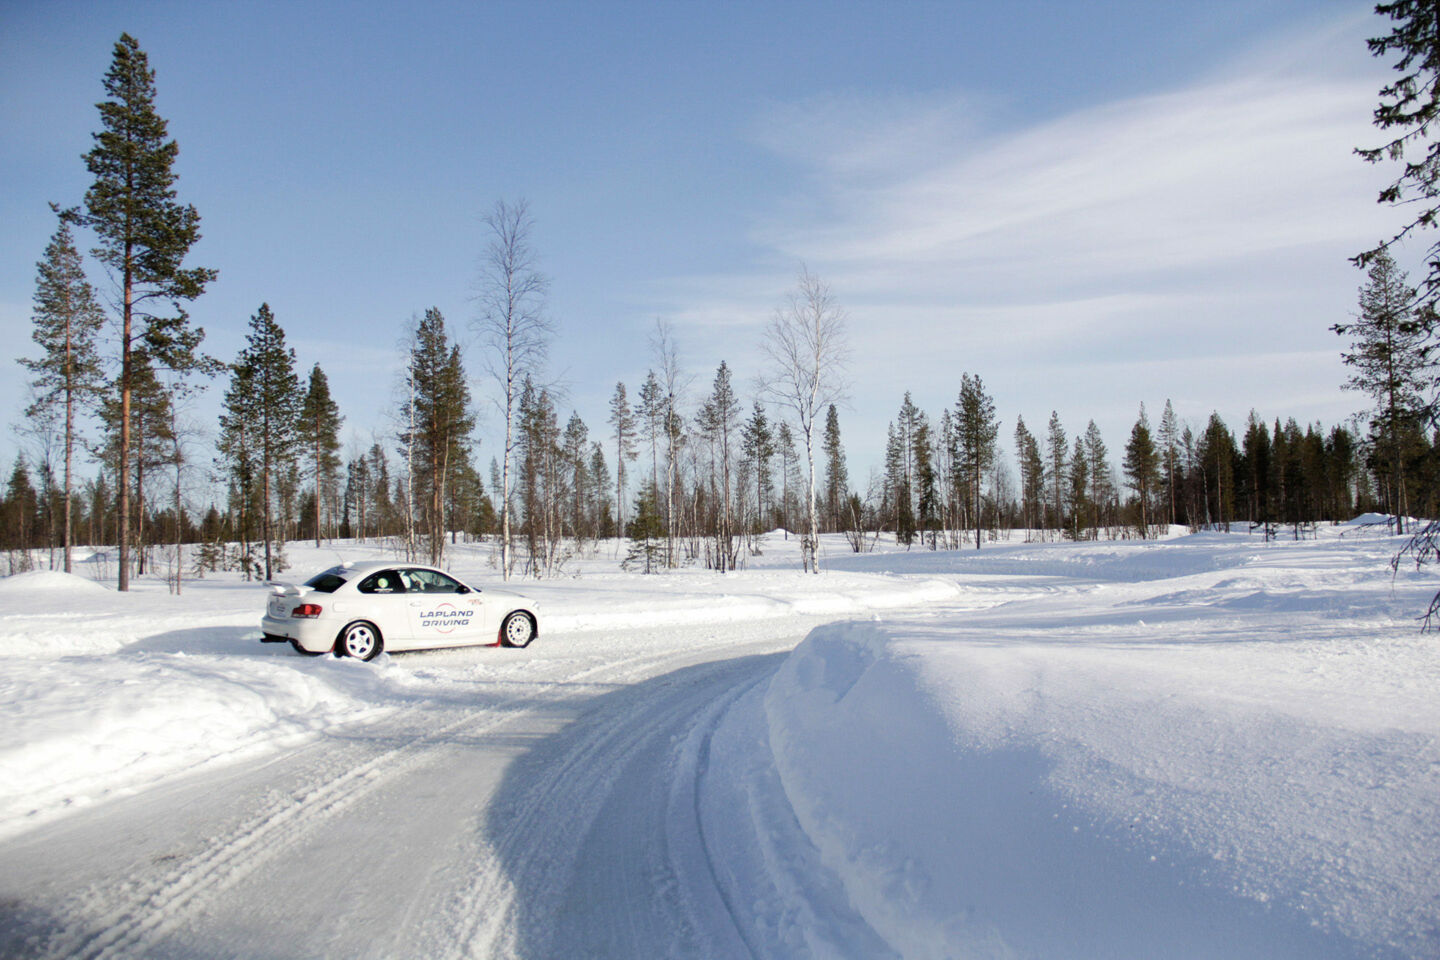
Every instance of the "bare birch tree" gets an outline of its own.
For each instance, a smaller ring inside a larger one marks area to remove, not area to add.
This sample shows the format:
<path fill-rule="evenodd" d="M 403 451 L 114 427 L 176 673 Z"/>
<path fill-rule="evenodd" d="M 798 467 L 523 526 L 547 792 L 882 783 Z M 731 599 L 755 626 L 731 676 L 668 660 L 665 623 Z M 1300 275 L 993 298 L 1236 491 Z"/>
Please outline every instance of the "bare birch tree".
<path fill-rule="evenodd" d="M 513 568 L 511 474 L 513 457 L 518 440 L 517 423 L 521 390 L 526 375 L 537 373 L 545 358 L 554 323 L 543 313 L 549 279 L 538 271 L 536 256 L 529 242 L 533 224 L 525 200 L 511 204 L 501 199 L 483 221 L 489 233 L 489 242 L 481 260 L 478 299 L 481 309 L 476 325 L 486 352 L 485 367 L 500 389 L 496 403 L 503 416 L 504 432 L 499 498 L 502 578 L 509 580 Z"/>
<path fill-rule="evenodd" d="M 826 284 L 802 266 L 797 288 L 789 293 L 766 327 L 761 346 L 770 366 L 762 377 L 762 391 L 778 405 L 792 411 L 803 438 L 807 468 L 806 491 L 807 530 L 802 543 L 802 562 L 806 571 L 818 573 L 818 521 L 815 459 L 819 418 L 830 405 L 844 400 L 847 388 L 845 372 L 847 361 L 846 316 Z"/>
<path fill-rule="evenodd" d="M 676 497 L 680 449 L 684 441 L 684 423 L 678 411 L 690 379 L 682 372 L 677 345 L 671 327 L 667 322 L 657 319 L 655 331 L 650 340 L 650 346 L 660 372 L 658 382 L 662 392 L 660 399 L 660 422 L 666 449 L 666 567 L 671 568 L 675 566 L 674 546 L 678 524 Z"/>

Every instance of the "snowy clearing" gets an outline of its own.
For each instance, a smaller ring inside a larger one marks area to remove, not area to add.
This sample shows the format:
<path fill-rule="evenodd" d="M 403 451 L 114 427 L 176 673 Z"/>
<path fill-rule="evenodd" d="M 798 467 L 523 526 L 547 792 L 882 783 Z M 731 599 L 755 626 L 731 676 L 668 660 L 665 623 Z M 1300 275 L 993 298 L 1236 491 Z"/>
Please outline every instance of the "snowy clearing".
<path fill-rule="evenodd" d="M 566 566 L 574 577 L 523 585 L 541 601 L 541 637 L 527 650 L 475 648 L 384 656 L 368 665 L 258 643 L 265 588 L 227 576 L 188 583 L 178 598 L 152 580 L 125 596 L 78 576 L 35 572 L 0 582 L 0 956 L 831 957 L 1433 957 L 1440 952 L 1440 661 L 1414 619 L 1440 583 L 1430 571 L 1388 570 L 1396 539 L 1355 524 L 1299 542 L 1217 532 L 1153 542 L 999 543 L 956 553 L 895 549 L 857 556 L 831 541 L 824 576 L 799 574 L 796 543 L 771 535 L 746 571 L 722 577 L 690 569 L 654 578 L 618 572 L 611 546 Z M 293 576 L 383 553 L 374 545 L 289 545 Z M 494 583 L 488 547 L 461 546 L 448 566 L 476 583 Z"/>

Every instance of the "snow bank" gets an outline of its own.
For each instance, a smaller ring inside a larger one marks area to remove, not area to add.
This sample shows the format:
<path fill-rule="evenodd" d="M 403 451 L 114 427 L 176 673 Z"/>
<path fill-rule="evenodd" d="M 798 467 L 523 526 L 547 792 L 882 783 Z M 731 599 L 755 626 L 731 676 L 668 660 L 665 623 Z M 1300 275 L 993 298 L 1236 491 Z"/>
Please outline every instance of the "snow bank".
<path fill-rule="evenodd" d="M 0 596 L 12 596 L 43 593 L 68 593 L 72 595 L 83 595 L 109 592 L 104 586 L 90 579 L 58 571 L 31 571 L 0 578 Z"/>
<path fill-rule="evenodd" d="M 1390 584 L 1381 543 L 1332 540 L 1283 545 L 1259 555 L 1233 548 L 1240 538 L 1209 534 L 1189 546 L 1200 554 L 1175 568 L 1244 567 L 1150 583 L 1072 589 L 991 611 L 821 627 L 778 670 L 765 701 L 771 751 L 795 816 L 864 919 L 903 957 L 1434 957 L 1440 933 L 1440 664 L 1412 621 L 1436 582 Z"/>
<path fill-rule="evenodd" d="M 180 770 L 192 770 L 220 760 L 233 761 L 293 741 L 296 737 L 376 714 L 376 707 L 356 692 L 376 682 L 363 665 L 335 661 L 314 672 L 297 671 L 280 662 L 270 663 L 247 659 L 226 664 L 176 653 L 130 658 L 31 660 L 23 672 L 8 672 L 0 681 L 0 702 L 5 703 L 5 731 L 0 750 L 0 837 L 13 835 L 59 815 L 110 796 L 139 791 Z"/>

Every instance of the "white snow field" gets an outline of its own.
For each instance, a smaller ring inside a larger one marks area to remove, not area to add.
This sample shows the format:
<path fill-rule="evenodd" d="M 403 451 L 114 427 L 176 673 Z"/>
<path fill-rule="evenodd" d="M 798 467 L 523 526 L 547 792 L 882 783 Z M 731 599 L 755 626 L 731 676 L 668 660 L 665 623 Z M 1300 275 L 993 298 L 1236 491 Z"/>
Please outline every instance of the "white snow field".
<path fill-rule="evenodd" d="M 0 956 L 6 957 L 1413 958 L 1440 957 L 1440 641 L 1415 621 L 1440 583 L 1432 570 L 1388 569 L 1400 540 L 1354 523 L 1299 541 L 1217 532 L 1153 541 L 1023 544 L 1020 537 L 954 553 L 894 547 L 859 556 L 827 541 L 823 576 L 800 574 L 795 542 L 773 533 L 744 572 L 723 576 L 691 570 L 649 577 L 619 572 L 612 545 L 567 565 L 568 578 L 524 584 L 541 602 L 541 636 L 526 650 L 477 648 L 385 655 L 371 663 L 308 657 L 257 640 L 266 587 L 225 575 L 187 583 L 180 597 L 148 578 L 124 595 L 80 575 L 30 573 L 0 580 Z M 336 562 L 387 555 L 374 543 L 287 547 L 295 580 Z M 488 546 L 458 546 L 448 566 L 479 585 L 496 582 Z"/>

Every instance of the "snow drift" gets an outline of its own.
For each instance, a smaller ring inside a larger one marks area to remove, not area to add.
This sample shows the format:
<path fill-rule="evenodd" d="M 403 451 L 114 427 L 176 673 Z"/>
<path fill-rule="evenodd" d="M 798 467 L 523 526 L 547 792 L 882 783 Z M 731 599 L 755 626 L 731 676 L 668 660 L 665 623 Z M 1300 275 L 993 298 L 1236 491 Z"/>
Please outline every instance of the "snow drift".
<path fill-rule="evenodd" d="M 1428 956 L 1435 947 L 1440 909 L 1440 717 L 1433 693 L 1440 685 L 1432 641 L 1397 627 L 1397 614 L 1416 602 L 1392 592 L 1384 568 L 1344 563 L 1373 550 L 1332 543 L 1280 544 L 1256 554 L 1246 537 L 1194 537 L 1168 583 L 1150 575 L 1108 592 L 1086 584 L 990 611 L 818 627 L 792 654 L 773 679 L 764 704 L 777 771 L 799 822 L 868 924 L 904 957 L 1230 957 Z M 1157 570 L 1177 544 L 1068 548 L 1077 569 Z M 1063 549 L 1045 560 L 1047 573 L 1063 561 Z"/>

